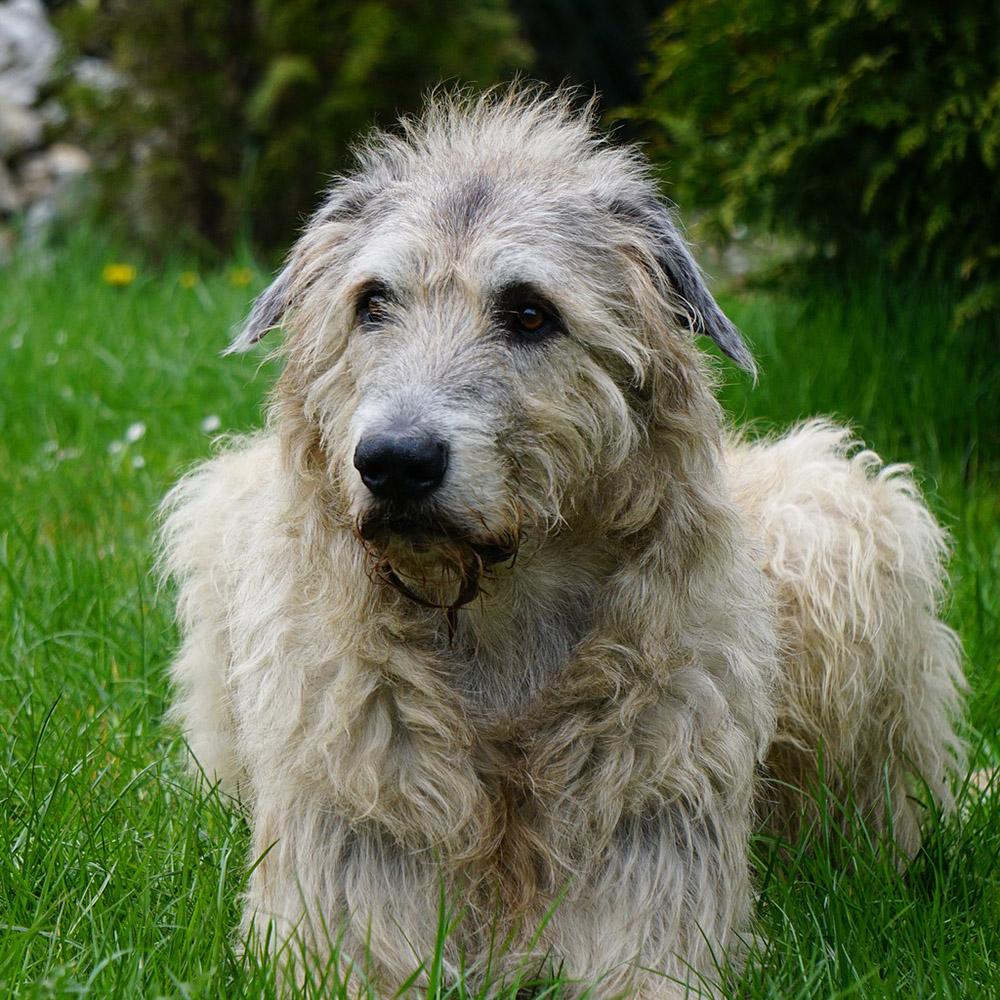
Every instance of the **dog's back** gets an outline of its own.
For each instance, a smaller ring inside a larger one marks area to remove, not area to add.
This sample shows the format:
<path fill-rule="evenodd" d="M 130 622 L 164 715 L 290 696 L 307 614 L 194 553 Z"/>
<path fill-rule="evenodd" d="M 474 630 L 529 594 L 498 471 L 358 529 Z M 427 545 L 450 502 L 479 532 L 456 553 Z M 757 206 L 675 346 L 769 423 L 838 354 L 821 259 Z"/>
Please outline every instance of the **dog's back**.
<path fill-rule="evenodd" d="M 732 444 L 726 457 L 734 498 L 747 519 L 749 530 L 763 540 L 764 567 L 775 587 L 783 652 L 777 699 L 778 730 L 768 758 L 769 781 L 761 808 L 768 826 L 782 836 L 795 836 L 803 820 L 814 814 L 819 764 L 825 785 L 840 803 L 881 827 L 889 817 L 897 845 L 908 854 L 918 848 L 924 782 L 937 804 L 951 803 L 950 779 L 962 763 L 961 743 L 954 731 L 962 686 L 960 646 L 956 634 L 938 619 L 937 609 L 943 595 L 946 536 L 925 507 L 907 466 L 884 466 L 874 452 L 862 450 L 844 428 L 815 420 L 776 440 Z"/>

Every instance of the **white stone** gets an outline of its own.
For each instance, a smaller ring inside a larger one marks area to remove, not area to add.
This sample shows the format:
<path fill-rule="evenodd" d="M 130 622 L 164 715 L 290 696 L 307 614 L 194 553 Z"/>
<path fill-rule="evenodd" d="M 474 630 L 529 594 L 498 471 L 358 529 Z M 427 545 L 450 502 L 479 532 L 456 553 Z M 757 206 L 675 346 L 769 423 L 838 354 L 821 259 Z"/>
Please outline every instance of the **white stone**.
<path fill-rule="evenodd" d="M 101 93 L 112 94 L 124 87 L 126 82 L 124 76 L 120 73 L 107 61 L 92 57 L 84 57 L 75 64 L 72 71 L 74 79 L 80 85 Z"/>
<path fill-rule="evenodd" d="M 8 102 L 0 96 L 0 158 L 10 157 L 38 146 L 42 140 L 44 125 L 42 118 L 32 109 Z"/>
<path fill-rule="evenodd" d="M 35 103 L 41 89 L 50 77 L 59 48 L 58 37 L 50 24 L 42 0 L 6 0 L 0 3 L 0 101 L 17 106 L 28 107 Z"/>
<path fill-rule="evenodd" d="M 22 198 L 29 203 L 57 197 L 69 183 L 87 172 L 91 163 L 89 155 L 79 147 L 64 143 L 56 143 L 46 150 L 37 152 L 26 158 L 20 169 L 20 179 Z"/>

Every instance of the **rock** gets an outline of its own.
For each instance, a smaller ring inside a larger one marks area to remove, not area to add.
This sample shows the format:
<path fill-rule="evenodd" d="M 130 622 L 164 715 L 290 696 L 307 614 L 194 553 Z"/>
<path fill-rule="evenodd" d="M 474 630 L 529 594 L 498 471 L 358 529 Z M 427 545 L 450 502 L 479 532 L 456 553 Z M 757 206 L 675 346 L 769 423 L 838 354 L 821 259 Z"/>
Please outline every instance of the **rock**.
<path fill-rule="evenodd" d="M 40 116 L 32 109 L 9 103 L 0 98 L 0 158 L 6 159 L 38 146 L 41 142 L 43 134 L 43 122 Z"/>
<path fill-rule="evenodd" d="M 77 177 L 88 172 L 91 166 L 91 157 L 87 152 L 78 146 L 68 143 L 55 143 L 49 148 L 48 153 L 50 168 L 56 177 L 60 179 L 68 179 Z"/>
<path fill-rule="evenodd" d="M 28 244 L 41 238 L 56 218 L 72 210 L 85 192 L 78 180 L 90 170 L 90 156 L 79 146 L 58 142 L 46 148 L 46 135 L 64 123 L 65 111 L 49 92 L 59 50 L 59 41 L 49 22 L 42 0 L 0 0 L 0 224 L 0 258 L 17 233 Z M 107 88 L 109 79 L 95 60 L 90 60 L 81 75 Z"/>
<path fill-rule="evenodd" d="M 35 103 L 41 90 L 50 78 L 59 48 L 58 39 L 48 20 L 42 0 L 6 0 L 0 3 L 0 102 L 26 108 Z"/>
<path fill-rule="evenodd" d="M 46 150 L 35 153 L 25 159 L 19 171 L 20 189 L 23 200 L 32 203 L 58 198 L 70 183 L 89 171 L 91 161 L 89 155 L 79 147 L 64 143 L 56 143 Z"/>
<path fill-rule="evenodd" d="M 92 57 L 85 57 L 78 60 L 74 66 L 72 72 L 74 80 L 82 86 L 105 95 L 113 95 L 125 87 L 126 82 L 125 77 L 105 60 Z"/>

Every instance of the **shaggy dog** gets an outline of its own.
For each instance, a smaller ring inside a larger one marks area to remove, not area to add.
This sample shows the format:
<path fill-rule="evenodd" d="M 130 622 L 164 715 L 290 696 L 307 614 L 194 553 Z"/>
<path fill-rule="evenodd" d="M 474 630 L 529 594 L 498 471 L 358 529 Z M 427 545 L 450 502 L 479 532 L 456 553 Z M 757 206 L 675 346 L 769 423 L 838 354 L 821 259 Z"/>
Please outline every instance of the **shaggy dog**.
<path fill-rule="evenodd" d="M 461 907 L 443 952 L 446 971 L 501 975 L 530 956 L 545 956 L 602 995 L 673 996 L 718 989 L 718 963 L 737 958 L 752 915 L 747 843 L 756 822 L 792 836 L 808 813 L 820 754 L 828 787 L 909 854 L 920 845 L 921 790 L 946 809 L 962 750 L 954 729 L 961 685 L 959 642 L 937 616 L 945 541 L 906 470 L 855 448 L 845 430 L 816 421 L 776 441 L 748 444 L 727 432 L 695 334 L 707 335 L 744 370 L 754 368 L 749 352 L 710 294 L 639 153 L 607 144 L 564 95 L 521 90 L 477 98 L 440 96 L 396 134 L 375 134 L 360 151 L 357 171 L 336 181 L 233 346 L 244 350 L 279 323 L 287 334 L 268 427 L 193 471 L 166 500 L 165 566 L 178 583 L 184 645 L 173 667 L 177 713 L 201 769 L 247 805 L 255 859 L 245 904 L 247 930 L 280 952 L 293 980 L 324 964 L 338 941 L 341 964 L 390 994 L 434 951 L 440 899 Z"/>

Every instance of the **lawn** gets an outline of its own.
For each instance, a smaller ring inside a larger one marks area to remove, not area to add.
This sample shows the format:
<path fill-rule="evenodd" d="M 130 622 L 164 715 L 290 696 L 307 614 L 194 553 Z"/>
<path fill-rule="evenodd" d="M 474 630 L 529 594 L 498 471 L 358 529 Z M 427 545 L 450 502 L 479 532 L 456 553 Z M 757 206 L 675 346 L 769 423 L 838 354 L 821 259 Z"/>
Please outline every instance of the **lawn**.
<path fill-rule="evenodd" d="M 117 256 L 103 241 L 83 234 L 51 253 L 26 257 L 0 272 L 0 825 L 0 995 L 35 997 L 236 997 L 274 994 L 268 969 L 238 958 L 234 939 L 248 840 L 245 822 L 210 793 L 196 791 L 186 779 L 178 737 L 162 720 L 167 703 L 166 665 L 176 642 L 168 592 L 160 593 L 151 573 L 153 514 L 160 496 L 183 469 L 211 452 L 213 435 L 255 427 L 272 373 L 257 357 L 220 359 L 230 329 L 261 282 L 259 271 L 232 266 L 197 274 L 177 264 L 138 266 L 134 279 L 118 288 L 102 280 L 102 267 Z M 724 399 L 734 419 L 769 431 L 816 412 L 849 419 L 863 438 L 891 459 L 914 462 L 932 506 L 954 534 L 953 596 L 946 613 L 965 641 L 970 681 L 969 730 L 976 768 L 1000 760 L 1000 327 L 951 329 L 947 291 L 916 285 L 900 288 L 868 274 L 851 295 L 824 288 L 796 301 L 761 292 L 727 298 L 726 304 L 755 347 L 763 372 L 756 388 L 725 368 Z M 984 793 L 962 790 L 959 816 L 930 818 L 926 848 L 903 875 L 860 838 L 848 846 L 819 830 L 810 851 L 779 852 L 756 842 L 762 941 L 733 994 L 748 997 L 984 997 L 1000 995 L 1000 789 Z"/>

